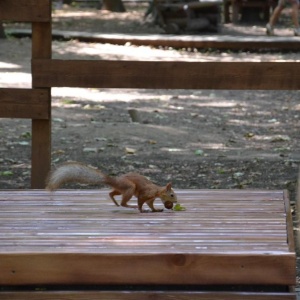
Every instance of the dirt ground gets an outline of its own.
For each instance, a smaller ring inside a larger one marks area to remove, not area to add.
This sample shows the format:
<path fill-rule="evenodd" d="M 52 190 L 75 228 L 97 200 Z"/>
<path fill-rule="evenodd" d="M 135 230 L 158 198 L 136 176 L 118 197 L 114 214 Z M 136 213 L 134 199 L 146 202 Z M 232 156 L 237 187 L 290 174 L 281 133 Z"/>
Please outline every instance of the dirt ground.
<path fill-rule="evenodd" d="M 134 170 L 150 177 L 153 181 L 164 184 L 172 180 L 174 188 L 245 189 L 288 189 L 294 207 L 297 176 L 300 159 L 300 114 L 299 91 L 164 90 L 134 90 L 53 88 L 52 93 L 53 98 L 52 157 L 53 165 L 69 160 L 74 160 L 93 165 L 110 174 L 114 175 Z M 74 40 L 65 42 L 53 41 L 53 58 L 70 59 L 113 59 L 162 60 L 230 61 L 300 61 L 299 53 L 261 52 L 238 52 L 189 49 L 163 49 L 144 46 L 137 47 L 129 44 L 122 46 L 103 44 L 89 44 Z M 73 7 L 66 7 L 53 13 L 53 29 L 96 32 L 162 33 L 161 29 L 147 21 L 143 21 L 144 7 L 138 9 L 130 7 L 128 13 L 120 14 Z M 2 119 L 0 125 L 0 189 L 21 189 L 30 187 L 30 165 L 31 121 Z M 31 43 L 29 38 L 19 39 L 10 38 L 0 41 L 0 87 L 31 87 L 30 69 Z M 221 34 L 254 35 L 265 35 L 264 24 L 248 25 L 239 25 L 225 24 Z M 277 33 L 283 35 L 292 35 L 292 30 L 282 21 Z M 129 112 L 130 108 L 136 110 L 140 122 L 132 122 Z M 5 28 L 28 27 L 24 24 L 5 24 Z"/>

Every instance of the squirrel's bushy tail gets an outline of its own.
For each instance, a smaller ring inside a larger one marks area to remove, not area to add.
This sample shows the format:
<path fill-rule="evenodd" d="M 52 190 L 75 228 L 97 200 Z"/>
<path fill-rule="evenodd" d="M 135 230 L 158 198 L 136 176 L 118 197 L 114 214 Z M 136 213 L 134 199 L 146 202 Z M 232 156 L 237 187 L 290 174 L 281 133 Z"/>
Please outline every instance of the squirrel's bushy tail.
<path fill-rule="evenodd" d="M 65 183 L 72 183 L 70 182 L 79 183 L 98 184 L 102 182 L 105 175 L 100 172 L 100 171 L 84 165 L 83 164 L 75 163 L 69 162 L 71 163 L 65 163 L 59 166 L 54 170 L 50 172 L 46 182 L 46 188 L 49 190 L 55 190 Z"/>

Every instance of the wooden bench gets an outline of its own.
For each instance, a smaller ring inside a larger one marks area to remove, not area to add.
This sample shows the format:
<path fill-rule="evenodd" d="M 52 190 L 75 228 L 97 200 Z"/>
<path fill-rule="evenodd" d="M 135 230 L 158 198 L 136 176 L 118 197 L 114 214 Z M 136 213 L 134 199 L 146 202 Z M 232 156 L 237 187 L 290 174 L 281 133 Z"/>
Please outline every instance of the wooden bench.
<path fill-rule="evenodd" d="M 263 15 L 262 21 L 267 22 L 269 22 L 268 21 L 270 17 L 270 11 L 274 9 L 276 6 L 278 1 L 274 0 L 224 0 L 224 8 L 223 12 L 224 18 L 224 22 L 227 23 L 231 22 L 234 23 L 238 23 L 240 19 L 240 15 L 244 13 L 245 14 L 247 13 L 246 9 L 250 9 L 251 10 L 253 9 L 256 14 L 262 13 Z M 245 11 L 244 12 L 241 10 L 245 9 Z M 242 15 L 241 18 L 243 17 Z"/>
<path fill-rule="evenodd" d="M 178 194 L 182 205 L 186 207 L 186 211 L 165 211 L 161 213 L 140 213 L 136 210 L 117 207 L 108 199 L 106 190 L 63 190 L 51 194 L 43 190 L 26 190 L 22 191 L 0 191 L 0 300 L 35 299 L 121 299 L 127 300 L 176 298 L 181 299 L 296 299 L 293 289 L 295 282 L 295 253 L 289 201 L 286 191 L 248 190 L 179 190 Z"/>
<path fill-rule="evenodd" d="M 197 1 L 187 0 L 183 1 L 177 0 L 154 0 L 154 6 L 157 17 L 157 22 L 167 33 L 176 34 L 184 32 L 217 32 L 220 30 L 221 12 L 221 0 L 211 0 Z"/>

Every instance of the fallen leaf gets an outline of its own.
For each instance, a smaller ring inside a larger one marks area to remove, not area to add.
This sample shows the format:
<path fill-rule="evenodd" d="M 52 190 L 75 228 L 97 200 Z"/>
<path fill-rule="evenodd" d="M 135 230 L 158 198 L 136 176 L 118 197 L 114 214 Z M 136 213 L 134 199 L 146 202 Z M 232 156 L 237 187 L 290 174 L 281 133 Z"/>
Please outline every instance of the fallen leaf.
<path fill-rule="evenodd" d="M 17 143 L 22 146 L 25 146 L 29 145 L 29 142 L 26 141 L 22 141 Z"/>
<path fill-rule="evenodd" d="M 13 174 L 13 172 L 11 171 L 2 171 L 4 172 L 0 172 L 0 175 L 3 176 L 12 176 Z"/>
<path fill-rule="evenodd" d="M 86 110 L 91 110 L 92 108 L 93 107 L 89 104 L 87 104 L 83 106 L 83 109 Z"/>
<path fill-rule="evenodd" d="M 277 119 L 273 118 L 275 119 L 271 119 L 267 121 L 270 123 L 274 123 L 278 122 Z"/>
<path fill-rule="evenodd" d="M 290 141 L 290 137 L 285 135 L 279 135 L 275 136 L 271 138 L 271 142 L 281 142 Z"/>
<path fill-rule="evenodd" d="M 244 134 L 244 137 L 249 138 L 251 138 L 255 136 L 255 134 L 251 132 L 247 132 L 249 133 Z"/>
<path fill-rule="evenodd" d="M 107 141 L 107 138 L 103 137 L 97 137 L 96 136 L 95 141 Z"/>
<path fill-rule="evenodd" d="M 65 154 L 65 151 L 61 149 L 59 149 L 57 150 L 52 152 L 52 155 L 60 155 Z"/>
<path fill-rule="evenodd" d="M 25 132 L 21 134 L 21 137 L 24 138 L 31 138 L 32 134 L 31 136 L 31 132 Z"/>
<path fill-rule="evenodd" d="M 204 151 L 200 149 L 198 149 L 195 151 L 195 155 L 202 156 L 204 155 Z"/>
<path fill-rule="evenodd" d="M 155 140 L 149 140 L 149 142 L 148 140 L 149 144 L 156 144 L 158 142 Z"/>
<path fill-rule="evenodd" d="M 236 179 L 241 177 L 245 174 L 242 172 L 237 172 L 233 174 L 233 177 Z"/>
<path fill-rule="evenodd" d="M 217 172 L 219 174 L 223 174 L 227 171 L 224 169 L 218 169 Z"/>
<path fill-rule="evenodd" d="M 83 148 L 83 152 L 88 153 L 97 153 L 98 149 L 96 148 L 90 148 L 86 147 L 88 148 Z"/>
<path fill-rule="evenodd" d="M 127 147 L 126 146 L 125 150 L 127 154 L 135 154 L 136 153 L 136 149 L 131 148 Z"/>
<path fill-rule="evenodd" d="M 65 121 L 64 120 L 60 118 L 53 118 L 52 121 L 61 123 Z"/>

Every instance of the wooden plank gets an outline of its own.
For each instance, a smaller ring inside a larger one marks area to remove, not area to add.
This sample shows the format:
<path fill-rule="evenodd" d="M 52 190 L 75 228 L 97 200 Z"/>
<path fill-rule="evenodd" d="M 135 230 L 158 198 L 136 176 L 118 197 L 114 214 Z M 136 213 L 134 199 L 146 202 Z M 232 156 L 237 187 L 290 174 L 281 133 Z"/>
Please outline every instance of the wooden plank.
<path fill-rule="evenodd" d="M 31 186 L 33 188 L 44 188 L 47 175 L 50 171 L 51 159 L 51 89 L 46 87 L 45 92 L 47 97 L 49 112 L 48 110 L 49 120 L 32 120 L 32 163 Z M 32 23 L 32 59 L 51 59 L 52 49 L 51 22 L 43 23 Z M 34 81 L 32 84 L 33 88 L 36 88 Z M 34 70 L 32 70 L 32 76 L 34 76 Z"/>
<path fill-rule="evenodd" d="M 216 190 L 208 189 L 179 189 L 175 192 L 183 197 L 192 196 L 196 196 L 197 200 L 202 198 L 205 199 L 215 199 L 219 201 L 225 201 L 237 199 L 241 199 L 246 200 L 246 199 L 257 200 L 261 201 L 264 200 L 279 200 L 283 206 L 282 201 L 285 191 L 281 190 L 277 190 L 245 189 L 214 189 Z M 31 200 L 45 195 L 45 190 L 37 190 L 27 189 L 25 190 L 1 190 L 0 195 L 4 197 L 13 197 L 14 200 L 24 200 L 24 197 L 28 197 Z M 95 193 L 99 193 L 101 194 L 108 193 L 109 189 L 108 188 L 104 188 L 100 190 L 94 189 L 75 190 L 61 189 L 54 192 L 61 196 L 65 195 L 66 196 L 70 195 L 70 193 L 81 193 L 87 196 L 95 196 Z"/>
<path fill-rule="evenodd" d="M 1 269 L 0 284 L 5 285 L 74 284 L 155 284 L 180 284 L 184 285 L 199 284 L 203 285 L 210 284 L 229 284 L 266 285 L 270 284 L 277 285 L 295 285 L 294 257 L 292 254 L 270 255 L 256 254 L 190 254 L 186 253 L 170 254 L 135 254 L 128 253 L 122 255 L 118 254 L 68 253 L 34 253 L 8 254 L 0 253 L 0 265 Z"/>
<path fill-rule="evenodd" d="M 110 300 L 148 300 L 152 299 L 161 300 L 169 299 L 188 300 L 296 300 L 296 295 L 293 293 L 288 293 L 280 292 L 276 293 L 266 292 L 267 293 L 259 292 L 204 292 L 182 291 L 173 292 L 171 291 L 133 291 L 84 291 L 81 290 L 77 291 L 47 291 L 41 292 L 37 291 L 29 292 L 0 292 L 1 300 L 22 300 L 26 299 L 37 300 L 54 300 L 61 299 L 84 300 L 88 299 L 93 300 L 99 299 Z"/>
<path fill-rule="evenodd" d="M 231 89 L 235 90 L 239 89 L 280 90 L 296 90 L 300 89 L 300 63 L 294 62 L 178 62 L 144 61 L 106 61 L 58 60 L 34 59 L 32 63 L 33 75 L 33 82 L 36 87 L 86 87 L 109 88 L 134 88 L 173 89 Z"/>
<path fill-rule="evenodd" d="M 48 94 L 42 89 L 33 89 L 35 90 L 27 89 L 8 89 L 0 88 L 0 118 L 18 118 L 41 119 L 49 119 L 49 111 L 50 111 L 48 98 Z"/>
<path fill-rule="evenodd" d="M 51 19 L 51 1 L 49 0 L 1 0 L 0 3 L 0 21 L 9 21 L 30 22 L 49 22 Z"/>

